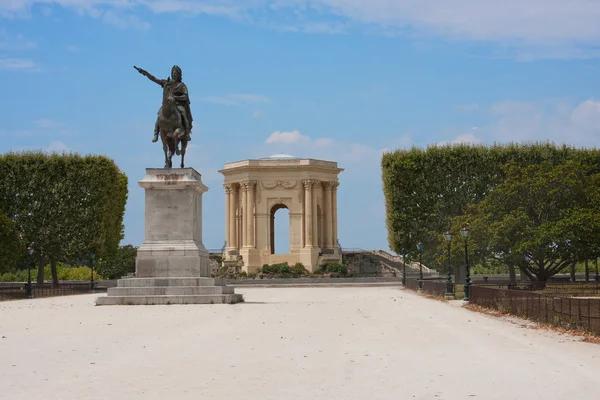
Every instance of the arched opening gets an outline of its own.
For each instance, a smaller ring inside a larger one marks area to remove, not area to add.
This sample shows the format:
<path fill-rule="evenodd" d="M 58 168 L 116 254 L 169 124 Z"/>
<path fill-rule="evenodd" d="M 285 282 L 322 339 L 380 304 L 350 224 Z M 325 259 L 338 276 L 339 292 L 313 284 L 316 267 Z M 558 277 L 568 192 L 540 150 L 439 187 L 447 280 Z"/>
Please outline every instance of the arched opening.
<path fill-rule="evenodd" d="M 271 254 L 289 254 L 290 250 L 290 231 L 291 229 L 290 224 L 289 211 L 286 205 L 280 204 L 272 206 L 270 213 L 270 240 Z"/>

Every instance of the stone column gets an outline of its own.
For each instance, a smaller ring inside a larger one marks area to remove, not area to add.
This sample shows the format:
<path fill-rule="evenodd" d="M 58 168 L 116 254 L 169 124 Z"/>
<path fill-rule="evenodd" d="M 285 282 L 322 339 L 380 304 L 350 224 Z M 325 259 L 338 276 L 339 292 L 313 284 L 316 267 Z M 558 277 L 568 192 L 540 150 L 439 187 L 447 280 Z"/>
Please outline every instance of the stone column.
<path fill-rule="evenodd" d="M 304 221 L 305 225 L 304 232 L 305 230 L 305 247 L 314 247 L 313 242 L 314 235 L 313 212 L 313 192 L 312 187 L 314 182 L 310 180 L 306 180 L 301 182 L 305 189 L 305 202 L 304 206 L 305 210 L 305 217 Z"/>
<path fill-rule="evenodd" d="M 337 223 L 338 225 L 337 210 L 337 187 L 339 186 L 339 182 L 331 182 L 332 205 L 331 210 L 332 208 L 332 244 L 334 248 L 337 248 L 338 232 Z"/>
<path fill-rule="evenodd" d="M 315 190 L 318 184 L 320 186 L 320 181 L 313 181 L 312 188 L 312 217 L 313 239 L 313 244 L 315 247 L 319 247 L 319 229 L 317 207 L 317 190 Z"/>
<path fill-rule="evenodd" d="M 226 248 L 231 248 L 231 238 L 232 234 L 230 229 L 231 211 L 232 206 L 231 197 L 231 184 L 224 184 L 223 187 L 225 189 L 226 199 L 226 219 L 225 230 L 226 234 L 225 236 L 226 244 Z"/>
<path fill-rule="evenodd" d="M 331 193 L 331 182 L 323 182 L 324 218 L 324 247 L 328 249 L 333 248 L 332 238 L 333 240 L 332 217 L 333 212 L 332 207 L 332 201 L 333 201 Z"/>
<path fill-rule="evenodd" d="M 236 220 L 236 214 L 238 203 L 238 191 L 239 185 L 235 184 L 231 184 L 231 189 L 229 214 L 229 224 L 228 228 L 229 232 L 229 238 L 228 247 L 232 249 L 238 249 L 237 238 L 237 233 L 236 229 L 237 225 Z"/>
<path fill-rule="evenodd" d="M 248 218 L 249 214 L 248 209 L 248 182 L 241 182 L 242 200 L 243 213 L 242 220 L 242 247 L 248 247 L 248 233 L 247 235 Z"/>
<path fill-rule="evenodd" d="M 248 183 L 247 200 L 246 207 L 248 211 L 247 226 L 246 224 L 247 232 L 247 238 L 248 236 L 247 245 L 248 247 L 255 248 L 255 222 L 254 207 L 255 199 L 254 197 L 256 181 L 249 181 Z"/>

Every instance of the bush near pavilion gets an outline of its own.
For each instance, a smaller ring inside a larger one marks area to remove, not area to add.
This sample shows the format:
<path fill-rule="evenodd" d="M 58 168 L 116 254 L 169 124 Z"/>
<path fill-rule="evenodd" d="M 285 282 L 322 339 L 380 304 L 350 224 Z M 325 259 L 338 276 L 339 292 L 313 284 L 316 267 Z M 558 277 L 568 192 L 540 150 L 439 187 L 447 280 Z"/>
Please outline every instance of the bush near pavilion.
<path fill-rule="evenodd" d="M 76 154 L 61 155 L 38 152 L 8 153 L 0 155 L 0 209 L 13 223 L 24 243 L 33 247 L 35 260 L 38 268 L 37 283 L 43 283 L 45 264 L 50 265 L 53 284 L 58 285 L 57 263 L 66 260 L 87 260 L 89 252 L 95 252 L 98 258 L 107 257 L 116 252 L 123 237 L 123 218 L 127 196 L 127 178 L 110 158 L 96 155 L 81 156 Z"/>
<path fill-rule="evenodd" d="M 464 245 L 459 232 L 461 227 L 468 223 L 471 233 L 469 240 L 469 255 L 477 265 L 506 265 L 514 281 L 516 268 L 535 281 L 543 283 L 553 275 L 564 270 L 569 264 L 597 257 L 600 240 L 600 223 L 597 211 L 600 207 L 600 151 L 596 149 L 580 149 L 548 143 L 530 143 L 486 146 L 480 145 L 463 145 L 432 146 L 425 149 L 414 148 L 385 154 L 382 158 L 382 176 L 386 207 L 386 219 L 389 247 L 399 254 L 405 247 L 413 260 L 417 259 L 416 243 L 424 242 L 423 262 L 444 271 L 447 261 L 447 246 L 443 236 L 450 225 L 454 236 L 451 246 L 451 265 L 464 264 Z"/>

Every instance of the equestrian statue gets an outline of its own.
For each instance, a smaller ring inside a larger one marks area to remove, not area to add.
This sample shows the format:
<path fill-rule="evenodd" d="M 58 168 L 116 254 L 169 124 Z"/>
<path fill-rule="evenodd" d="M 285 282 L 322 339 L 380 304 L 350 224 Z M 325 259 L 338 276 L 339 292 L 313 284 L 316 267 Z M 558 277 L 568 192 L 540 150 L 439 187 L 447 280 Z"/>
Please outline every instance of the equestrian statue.
<path fill-rule="evenodd" d="M 175 65 L 172 69 L 170 78 L 164 79 L 158 79 L 143 69 L 133 66 L 138 72 L 163 88 L 163 94 L 162 105 L 157 114 L 157 119 L 155 125 L 154 135 L 152 142 L 158 141 L 159 133 L 163 146 L 163 150 L 165 154 L 165 168 L 172 168 L 172 158 L 173 154 L 181 155 L 181 168 L 184 168 L 184 160 L 187 143 L 191 140 L 192 118 L 190 106 L 190 101 L 187 87 L 182 81 L 182 73 L 181 68 Z M 181 143 L 181 149 L 178 148 Z"/>

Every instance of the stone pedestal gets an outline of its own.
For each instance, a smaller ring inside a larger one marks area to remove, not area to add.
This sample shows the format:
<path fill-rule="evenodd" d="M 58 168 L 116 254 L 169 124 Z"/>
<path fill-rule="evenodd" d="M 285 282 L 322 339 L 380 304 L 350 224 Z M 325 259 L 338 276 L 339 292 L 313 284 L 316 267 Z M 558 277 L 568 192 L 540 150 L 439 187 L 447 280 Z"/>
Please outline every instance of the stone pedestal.
<path fill-rule="evenodd" d="M 223 280 L 210 279 L 211 273 L 209 254 L 202 242 L 202 194 L 209 190 L 201 181 L 201 175 L 191 167 L 182 169 L 147 169 L 144 177 L 139 183 L 145 190 L 145 239 L 137 253 L 135 278 L 119 279 L 117 288 L 108 289 L 108 296 L 97 298 L 97 305 L 122 304 L 192 304 L 236 303 L 244 300 L 241 295 L 233 293 L 233 288 L 224 286 Z"/>

